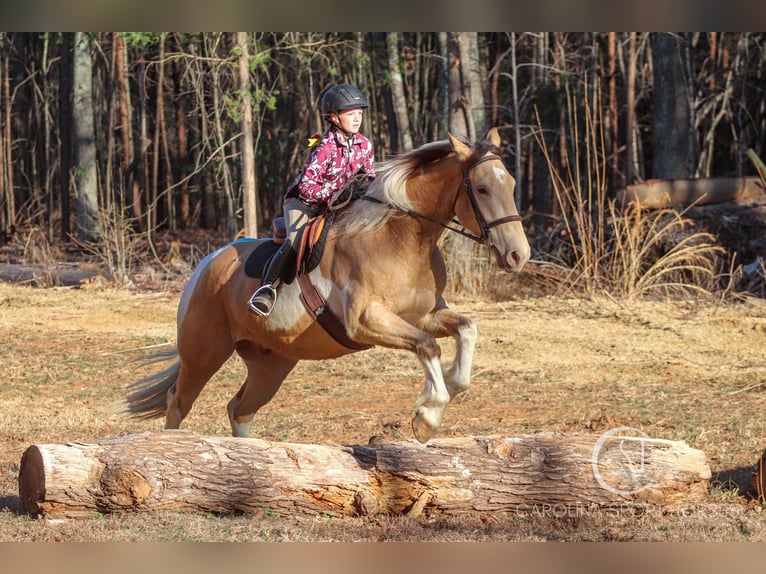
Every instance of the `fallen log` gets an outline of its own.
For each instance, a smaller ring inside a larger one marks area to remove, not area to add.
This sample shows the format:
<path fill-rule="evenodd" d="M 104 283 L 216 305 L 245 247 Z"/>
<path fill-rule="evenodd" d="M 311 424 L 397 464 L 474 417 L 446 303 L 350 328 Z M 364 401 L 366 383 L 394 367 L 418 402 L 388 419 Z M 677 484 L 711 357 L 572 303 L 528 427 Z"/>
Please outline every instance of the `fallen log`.
<path fill-rule="evenodd" d="M 677 206 L 714 204 L 731 201 L 737 201 L 762 196 L 766 193 L 763 182 L 757 177 L 732 177 L 728 178 L 670 179 L 651 179 L 639 184 L 630 185 L 617 193 L 617 201 L 619 205 L 638 204 L 643 208 L 652 209 L 657 209 Z"/>
<path fill-rule="evenodd" d="M 107 284 L 108 279 L 96 271 L 80 268 L 74 265 L 59 263 L 48 265 L 28 265 L 0 263 L 0 281 L 11 283 L 69 287 L 74 286 L 80 286 L 89 281 L 100 280 Z"/>
<path fill-rule="evenodd" d="M 135 434 L 95 441 L 32 445 L 22 454 L 18 491 L 23 511 L 33 515 L 75 515 L 132 511 L 180 510 L 213 513 L 268 511 L 290 514 L 351 516 L 383 514 L 435 515 L 474 512 L 521 511 L 545 508 L 573 509 L 657 505 L 670 509 L 690 506 L 704 499 L 711 474 L 705 455 L 681 442 L 650 438 L 627 428 L 599 435 L 549 433 L 515 436 L 493 436 L 435 439 L 424 445 L 414 441 L 350 446 L 337 446 L 272 442 L 256 439 L 202 436 L 186 431 Z"/>

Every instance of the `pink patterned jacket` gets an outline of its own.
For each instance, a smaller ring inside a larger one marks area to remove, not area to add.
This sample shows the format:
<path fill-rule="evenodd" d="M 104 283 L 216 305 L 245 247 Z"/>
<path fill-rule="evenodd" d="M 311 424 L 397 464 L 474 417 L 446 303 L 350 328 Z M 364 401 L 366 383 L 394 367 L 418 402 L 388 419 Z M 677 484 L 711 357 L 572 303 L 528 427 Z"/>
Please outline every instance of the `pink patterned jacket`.
<path fill-rule="evenodd" d="M 361 172 L 371 178 L 375 178 L 374 161 L 374 152 L 372 144 L 366 137 L 359 133 L 355 134 L 346 145 L 340 142 L 338 132 L 334 129 L 330 129 L 324 135 L 320 141 L 313 149 L 304 167 L 298 183 L 298 192 L 303 201 L 311 205 L 320 205 L 328 202 L 336 191 L 341 190 L 348 181 Z"/>

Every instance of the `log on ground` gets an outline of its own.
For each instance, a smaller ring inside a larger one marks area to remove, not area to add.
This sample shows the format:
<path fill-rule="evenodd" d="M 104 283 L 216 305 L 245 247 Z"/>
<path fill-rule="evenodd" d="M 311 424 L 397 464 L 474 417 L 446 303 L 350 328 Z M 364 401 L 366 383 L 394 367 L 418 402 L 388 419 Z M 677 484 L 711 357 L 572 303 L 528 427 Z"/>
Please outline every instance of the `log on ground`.
<path fill-rule="evenodd" d="M 656 209 L 676 206 L 701 205 L 714 204 L 731 201 L 739 201 L 763 196 L 766 192 L 762 181 L 756 177 L 732 177 L 724 178 L 676 179 L 671 180 L 655 179 L 628 186 L 617 193 L 617 200 L 619 205 L 638 204 L 643 208 Z"/>
<path fill-rule="evenodd" d="M 23 453 L 19 477 L 19 493 L 23 511 L 35 515 L 77 515 L 99 513 L 176 510 L 223 514 L 264 510 L 286 514 L 353 516 L 383 514 L 427 515 L 524 511 L 547 505 L 559 508 L 602 508 L 656 505 L 669 509 L 692 506 L 705 498 L 711 473 L 705 454 L 681 442 L 646 437 L 630 430 L 599 435 L 548 433 L 513 436 L 487 436 L 435 439 L 424 445 L 413 441 L 347 446 L 271 442 L 258 439 L 204 436 L 183 430 L 136 434 L 94 441 L 32 445 Z"/>

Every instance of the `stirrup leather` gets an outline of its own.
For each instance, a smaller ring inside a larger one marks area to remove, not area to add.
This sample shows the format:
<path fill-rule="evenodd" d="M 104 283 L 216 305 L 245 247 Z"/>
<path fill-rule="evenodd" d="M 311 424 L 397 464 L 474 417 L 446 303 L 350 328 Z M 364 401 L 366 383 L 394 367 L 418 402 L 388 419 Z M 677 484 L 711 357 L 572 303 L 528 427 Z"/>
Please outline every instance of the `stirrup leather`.
<path fill-rule="evenodd" d="M 275 305 L 277 297 L 277 289 L 271 284 L 264 284 L 255 291 L 248 302 L 248 305 L 250 309 L 261 316 L 266 317 L 270 315 Z M 268 301 L 263 300 L 268 298 Z"/>

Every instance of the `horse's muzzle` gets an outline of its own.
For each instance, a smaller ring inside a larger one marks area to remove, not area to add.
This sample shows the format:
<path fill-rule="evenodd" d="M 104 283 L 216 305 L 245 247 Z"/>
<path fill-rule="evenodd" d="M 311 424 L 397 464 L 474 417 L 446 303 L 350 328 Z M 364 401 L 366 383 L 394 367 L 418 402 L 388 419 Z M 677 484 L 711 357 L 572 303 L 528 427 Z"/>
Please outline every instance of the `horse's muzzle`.
<path fill-rule="evenodd" d="M 497 264 L 502 269 L 507 272 L 515 271 L 520 272 L 530 257 L 530 249 L 527 243 L 524 246 L 510 249 L 503 254 L 495 247 L 493 247 Z"/>

